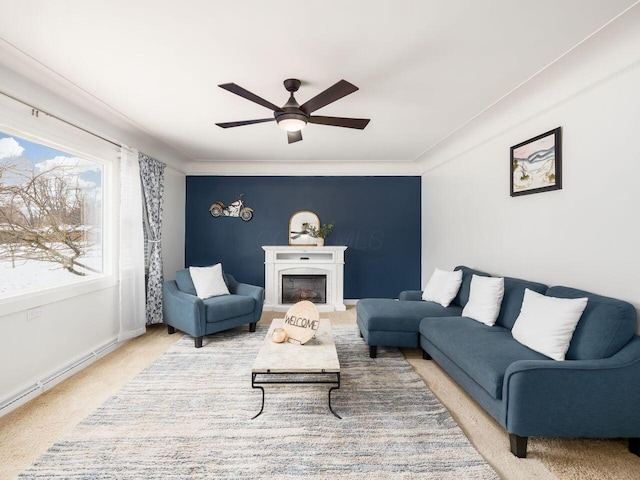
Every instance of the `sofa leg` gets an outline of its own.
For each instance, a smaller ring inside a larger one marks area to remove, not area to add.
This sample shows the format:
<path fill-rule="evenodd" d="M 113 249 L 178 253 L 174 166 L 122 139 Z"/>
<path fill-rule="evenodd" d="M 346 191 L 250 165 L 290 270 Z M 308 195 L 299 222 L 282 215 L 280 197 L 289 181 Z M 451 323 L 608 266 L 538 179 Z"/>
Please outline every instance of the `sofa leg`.
<path fill-rule="evenodd" d="M 630 438 L 628 439 L 629 445 L 629 451 L 634 454 L 638 456 L 640 456 L 640 438 L 634 437 L 635 438 Z"/>
<path fill-rule="evenodd" d="M 255 332 L 256 330 L 256 326 L 257 322 L 254 322 L 249 324 L 249 328 L 250 332 Z"/>
<path fill-rule="evenodd" d="M 173 326 L 168 325 L 168 334 L 174 334 L 176 330 L 175 329 Z"/>
<path fill-rule="evenodd" d="M 428 351 L 422 350 L 422 355 L 424 360 L 432 360 L 432 357 L 426 352 Z"/>
<path fill-rule="evenodd" d="M 524 436 L 525 437 L 513 434 L 509 434 L 510 444 L 511 453 L 519 458 L 526 458 L 527 445 L 528 437 Z"/>
<path fill-rule="evenodd" d="M 377 356 L 377 346 L 370 346 L 369 349 L 369 354 L 370 358 L 376 358 Z"/>
<path fill-rule="evenodd" d="M 198 336 L 200 337 L 195 337 L 195 348 L 201 348 L 203 344 L 203 336 Z"/>
<path fill-rule="evenodd" d="M 359 329 L 359 337 L 362 338 L 363 338 L 362 330 L 361 332 Z"/>

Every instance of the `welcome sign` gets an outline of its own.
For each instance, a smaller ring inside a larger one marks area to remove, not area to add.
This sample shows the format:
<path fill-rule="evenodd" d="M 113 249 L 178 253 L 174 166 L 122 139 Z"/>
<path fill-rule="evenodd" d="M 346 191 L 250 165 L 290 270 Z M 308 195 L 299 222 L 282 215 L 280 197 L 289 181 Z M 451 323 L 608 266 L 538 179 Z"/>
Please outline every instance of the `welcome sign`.
<path fill-rule="evenodd" d="M 319 326 L 319 320 L 320 316 L 317 308 L 312 302 L 305 300 L 297 303 L 290 308 L 285 315 L 284 324 L 284 328 L 290 341 L 297 343 L 304 344 L 313 338 Z"/>

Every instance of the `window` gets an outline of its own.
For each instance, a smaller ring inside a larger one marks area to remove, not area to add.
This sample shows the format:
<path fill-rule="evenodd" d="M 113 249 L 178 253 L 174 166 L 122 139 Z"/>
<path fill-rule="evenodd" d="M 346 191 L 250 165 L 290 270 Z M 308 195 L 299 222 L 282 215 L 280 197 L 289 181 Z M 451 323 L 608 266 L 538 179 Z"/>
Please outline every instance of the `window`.
<path fill-rule="evenodd" d="M 0 297 L 17 294 L 80 280 L 103 272 L 103 168 L 102 164 L 0 131 Z"/>

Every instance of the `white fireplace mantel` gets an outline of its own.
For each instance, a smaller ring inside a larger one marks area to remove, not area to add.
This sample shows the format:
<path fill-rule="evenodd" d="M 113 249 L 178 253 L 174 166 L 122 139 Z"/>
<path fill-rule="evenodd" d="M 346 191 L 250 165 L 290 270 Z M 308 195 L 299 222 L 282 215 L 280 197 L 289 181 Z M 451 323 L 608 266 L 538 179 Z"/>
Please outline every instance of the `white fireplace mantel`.
<path fill-rule="evenodd" d="M 326 275 L 326 304 L 316 304 L 319 311 L 342 311 L 346 310 L 343 297 L 344 279 L 344 253 L 347 248 L 346 246 L 325 246 L 321 247 L 313 246 L 309 247 L 297 246 L 262 246 L 265 253 L 265 311 L 287 311 L 292 305 L 282 303 L 282 275 L 308 275 L 313 274 Z"/>

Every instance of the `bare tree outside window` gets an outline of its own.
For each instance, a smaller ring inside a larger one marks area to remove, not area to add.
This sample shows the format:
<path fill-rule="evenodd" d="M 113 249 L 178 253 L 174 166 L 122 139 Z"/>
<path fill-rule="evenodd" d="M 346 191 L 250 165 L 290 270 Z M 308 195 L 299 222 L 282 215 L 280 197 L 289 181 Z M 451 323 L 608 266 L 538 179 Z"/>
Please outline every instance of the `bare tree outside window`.
<path fill-rule="evenodd" d="M 41 287 L 102 272 L 102 166 L 98 163 L 0 132 L 0 294 L 17 292 L 26 288 Z"/>

